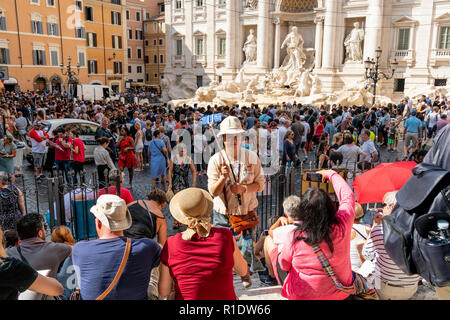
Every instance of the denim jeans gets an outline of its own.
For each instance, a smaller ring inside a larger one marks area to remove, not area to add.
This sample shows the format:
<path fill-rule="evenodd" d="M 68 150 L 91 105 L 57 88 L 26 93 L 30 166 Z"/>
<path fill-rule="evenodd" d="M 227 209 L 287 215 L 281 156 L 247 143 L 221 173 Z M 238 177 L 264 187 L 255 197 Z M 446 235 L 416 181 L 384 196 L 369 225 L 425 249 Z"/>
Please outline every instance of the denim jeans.
<path fill-rule="evenodd" d="M 71 184 L 71 179 L 69 175 L 70 161 L 71 160 L 55 160 L 55 161 L 57 172 L 58 175 L 61 170 L 65 178 L 66 183 Z"/>

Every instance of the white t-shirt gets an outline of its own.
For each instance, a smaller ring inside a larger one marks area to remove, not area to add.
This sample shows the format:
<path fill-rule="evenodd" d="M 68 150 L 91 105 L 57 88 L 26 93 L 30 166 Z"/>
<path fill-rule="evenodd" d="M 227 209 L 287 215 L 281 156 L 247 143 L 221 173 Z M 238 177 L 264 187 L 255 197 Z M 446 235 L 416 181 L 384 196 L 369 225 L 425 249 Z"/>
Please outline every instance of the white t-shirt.
<path fill-rule="evenodd" d="M 285 243 L 290 240 L 289 234 L 294 230 L 298 227 L 297 226 L 293 224 L 289 224 L 289 225 L 282 226 L 277 228 L 273 230 L 273 238 L 274 244 L 278 246 L 278 253 L 280 253 Z"/>
<path fill-rule="evenodd" d="M 361 266 L 359 256 L 356 248 L 356 244 L 359 242 L 367 240 L 369 236 L 370 231 L 370 227 L 368 225 L 360 224 L 353 224 L 351 238 L 350 252 L 351 264 L 352 270 L 354 271 L 358 270 Z"/>
<path fill-rule="evenodd" d="M 438 123 L 436 122 L 439 121 L 440 117 L 441 116 L 437 113 L 436 113 L 433 112 L 428 115 L 427 116 L 427 121 L 429 118 L 428 128 L 431 128 Z"/>
<path fill-rule="evenodd" d="M 278 150 L 281 152 L 283 152 L 284 146 L 284 138 L 287 131 L 287 128 L 283 126 L 280 126 L 278 129 Z"/>
<path fill-rule="evenodd" d="M 197 153 L 202 153 L 204 148 L 208 146 L 208 143 L 206 137 L 202 134 L 198 135 L 194 135 L 193 141 L 194 147 L 194 152 Z"/>
<path fill-rule="evenodd" d="M 376 151 L 377 151 L 373 142 L 371 139 L 369 139 L 361 146 L 361 150 L 366 153 L 366 156 L 361 160 L 371 162 L 372 160 L 372 153 Z"/>
<path fill-rule="evenodd" d="M 301 123 L 304 127 L 305 128 L 303 137 L 302 138 L 302 142 L 306 142 L 307 140 L 308 129 L 309 131 L 310 129 L 310 125 L 305 121 L 301 121 Z"/>

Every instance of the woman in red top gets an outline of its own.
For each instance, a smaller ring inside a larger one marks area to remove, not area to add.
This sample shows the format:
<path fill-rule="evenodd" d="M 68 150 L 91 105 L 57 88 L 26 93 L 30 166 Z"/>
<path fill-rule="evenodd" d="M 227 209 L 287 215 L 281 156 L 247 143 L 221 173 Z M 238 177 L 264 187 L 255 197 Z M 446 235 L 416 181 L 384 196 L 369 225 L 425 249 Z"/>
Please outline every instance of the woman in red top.
<path fill-rule="evenodd" d="M 312 141 L 314 145 L 315 154 L 317 153 L 317 149 L 320 142 L 321 137 L 324 132 L 325 120 L 322 120 L 321 122 L 320 120 L 314 131 L 313 138 L 312 136 Z"/>
<path fill-rule="evenodd" d="M 83 167 L 85 160 L 85 153 L 86 147 L 81 139 L 79 138 L 80 132 L 78 129 L 73 129 L 70 133 L 70 137 L 73 141 L 71 148 L 72 150 L 72 157 L 73 159 L 72 164 L 72 168 L 74 171 L 74 184 L 77 184 L 77 175 L 80 176 L 80 182 L 81 184 L 81 179 L 80 172 L 83 171 Z"/>
<path fill-rule="evenodd" d="M 181 223 L 187 225 L 187 230 L 171 237 L 166 241 L 161 254 L 161 273 L 159 283 L 159 289 L 160 299 L 169 296 L 175 283 L 175 300 L 237 300 L 233 285 L 233 267 L 237 274 L 242 276 L 247 274 L 248 266 L 239 249 L 230 229 L 212 227 L 210 222 L 213 205 L 213 200 L 210 194 L 204 190 L 197 188 L 188 188 L 177 193 L 170 202 L 170 210 L 173 217 Z"/>
<path fill-rule="evenodd" d="M 134 153 L 135 145 L 133 138 L 129 135 L 129 131 L 126 126 L 122 126 L 120 130 L 120 137 L 117 143 L 116 142 L 116 147 L 120 148 L 120 153 L 119 157 L 118 164 L 120 171 L 124 171 L 124 167 L 128 168 L 129 176 L 129 189 L 133 188 L 132 187 L 133 173 L 133 169 L 137 163 L 136 158 Z"/>

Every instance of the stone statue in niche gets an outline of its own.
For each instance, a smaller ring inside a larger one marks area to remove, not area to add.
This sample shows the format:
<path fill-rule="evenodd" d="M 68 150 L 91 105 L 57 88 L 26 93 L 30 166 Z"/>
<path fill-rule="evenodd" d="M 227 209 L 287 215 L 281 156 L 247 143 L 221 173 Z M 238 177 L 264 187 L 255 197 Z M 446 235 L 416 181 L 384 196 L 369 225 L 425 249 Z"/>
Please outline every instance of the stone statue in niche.
<path fill-rule="evenodd" d="M 298 70 L 302 68 L 306 60 L 306 57 L 303 51 L 303 47 L 304 41 L 302 37 L 298 32 L 297 26 L 293 26 L 290 33 L 286 37 L 281 46 L 281 49 L 284 49 L 286 47 L 287 52 L 287 56 L 285 58 L 281 67 L 281 69 L 288 70 Z"/>
<path fill-rule="evenodd" d="M 256 38 L 254 34 L 254 30 L 250 28 L 250 32 L 245 43 L 244 42 L 243 50 L 245 54 L 245 59 L 244 63 L 252 63 L 256 62 L 257 56 L 257 45 Z"/>
<path fill-rule="evenodd" d="M 362 46 L 362 42 L 364 39 L 364 30 L 359 27 L 359 22 L 354 22 L 354 28 L 351 32 L 346 38 L 344 42 L 346 53 L 346 61 L 353 61 L 362 62 L 363 58 Z"/>
<path fill-rule="evenodd" d="M 258 0 L 246 0 L 244 6 L 244 8 L 252 9 L 256 9 L 258 5 Z"/>
<path fill-rule="evenodd" d="M 281 46 L 283 50 L 286 46 L 287 54 L 282 64 L 277 73 L 276 78 L 278 78 L 277 84 L 278 83 L 283 86 L 290 86 L 295 83 L 298 78 L 303 70 L 303 66 L 306 60 L 306 56 L 303 51 L 303 47 L 304 41 L 301 35 L 297 32 L 297 27 L 293 26 L 290 33 L 286 37 Z"/>

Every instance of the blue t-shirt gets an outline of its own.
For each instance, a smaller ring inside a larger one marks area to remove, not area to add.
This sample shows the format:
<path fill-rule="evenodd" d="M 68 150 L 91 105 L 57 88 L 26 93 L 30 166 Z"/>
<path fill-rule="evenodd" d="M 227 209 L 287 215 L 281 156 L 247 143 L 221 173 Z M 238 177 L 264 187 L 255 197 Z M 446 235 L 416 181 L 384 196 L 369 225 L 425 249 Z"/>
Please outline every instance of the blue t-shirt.
<path fill-rule="evenodd" d="M 255 119 L 253 117 L 249 117 L 244 121 L 248 124 L 247 129 L 247 130 L 251 129 L 254 125 L 254 123 Z"/>
<path fill-rule="evenodd" d="M 158 140 L 152 140 L 149 145 L 149 147 L 151 155 L 152 158 L 156 158 L 159 157 L 163 159 L 165 158 L 163 152 L 163 148 L 166 147 L 164 143 L 161 139 L 156 139 Z"/>
<path fill-rule="evenodd" d="M 266 114 L 262 114 L 259 118 L 259 119 L 261 122 L 265 122 L 269 123 L 270 119 L 271 120 L 270 116 Z"/>
<path fill-rule="evenodd" d="M 422 125 L 422 123 L 419 119 L 414 116 L 412 116 L 406 120 L 404 126 L 407 127 L 407 131 L 405 132 L 415 133 L 419 133 L 419 129 Z"/>
<path fill-rule="evenodd" d="M 329 144 L 331 144 L 333 137 L 336 131 L 336 130 L 335 126 L 331 123 L 328 123 L 325 125 L 324 132 L 327 132 L 329 135 Z"/>
<path fill-rule="evenodd" d="M 72 253 L 72 258 L 80 287 L 80 293 L 83 300 L 94 300 L 104 292 L 112 282 L 118 270 L 124 254 L 126 245 L 126 237 L 119 237 L 111 239 L 100 239 L 88 241 L 81 241 L 74 246 Z M 155 267 L 159 266 L 161 249 L 159 245 L 153 240 L 146 238 L 140 239 L 132 239 L 132 244 L 128 260 L 120 279 L 116 285 L 104 300 L 147 300 L 147 290 L 150 278 L 151 270 Z"/>

